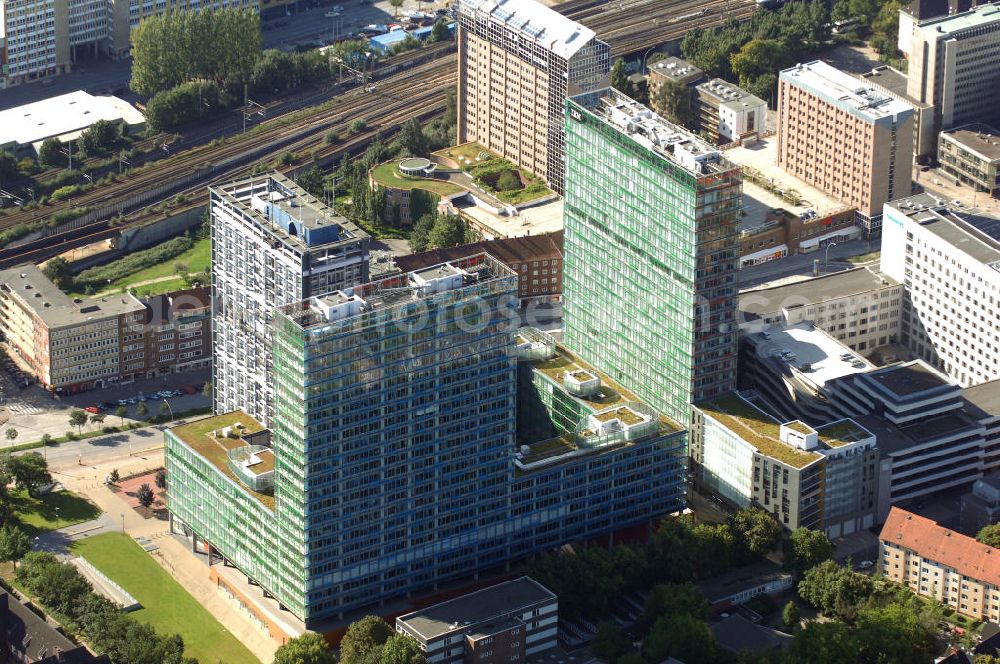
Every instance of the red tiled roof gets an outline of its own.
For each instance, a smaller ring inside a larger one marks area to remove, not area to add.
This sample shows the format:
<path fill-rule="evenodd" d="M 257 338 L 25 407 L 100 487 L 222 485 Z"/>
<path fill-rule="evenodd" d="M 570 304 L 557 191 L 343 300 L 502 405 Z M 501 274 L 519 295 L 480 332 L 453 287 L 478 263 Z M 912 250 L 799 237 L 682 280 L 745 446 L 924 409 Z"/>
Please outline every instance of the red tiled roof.
<path fill-rule="evenodd" d="M 952 568 L 964 576 L 1000 587 L 1000 550 L 983 544 L 973 538 L 943 527 L 932 520 L 893 506 L 880 533 L 880 539 L 889 545 L 904 547 L 924 558 Z"/>

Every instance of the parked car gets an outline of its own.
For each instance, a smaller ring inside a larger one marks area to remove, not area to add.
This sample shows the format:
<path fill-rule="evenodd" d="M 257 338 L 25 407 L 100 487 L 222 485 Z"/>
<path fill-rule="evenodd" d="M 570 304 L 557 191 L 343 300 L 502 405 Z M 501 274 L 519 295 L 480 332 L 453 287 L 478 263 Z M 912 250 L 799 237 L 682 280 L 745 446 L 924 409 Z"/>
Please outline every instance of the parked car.
<path fill-rule="evenodd" d="M 96 406 L 92 405 L 84 408 L 85 411 L 92 414 L 96 414 L 100 413 L 100 409 Z"/>
<path fill-rule="evenodd" d="M 182 387 L 184 394 L 194 394 L 198 391 L 197 390 L 194 385 L 186 385 Z"/>

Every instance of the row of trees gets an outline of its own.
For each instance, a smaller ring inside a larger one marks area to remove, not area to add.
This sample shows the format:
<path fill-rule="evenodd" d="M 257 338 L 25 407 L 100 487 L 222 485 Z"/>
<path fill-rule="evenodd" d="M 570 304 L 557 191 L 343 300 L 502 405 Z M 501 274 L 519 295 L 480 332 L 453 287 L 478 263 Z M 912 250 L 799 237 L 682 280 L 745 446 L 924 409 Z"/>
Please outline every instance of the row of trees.
<path fill-rule="evenodd" d="M 223 84 L 233 81 L 244 82 L 248 80 L 261 51 L 261 35 L 258 12 L 245 8 L 224 8 L 195 12 L 171 10 L 142 20 L 132 31 L 131 39 L 133 58 L 131 88 L 141 95 L 150 96 L 169 89 L 191 79 L 215 80 Z"/>
<path fill-rule="evenodd" d="M 749 21 L 743 22 L 732 20 L 717 28 L 691 30 L 681 42 L 681 50 L 685 58 L 705 71 L 710 76 L 731 80 L 738 79 L 740 87 L 766 100 L 772 99 L 779 70 L 805 59 L 823 46 L 830 38 L 829 26 L 830 14 L 825 0 L 796 0 L 786 3 L 779 11 L 757 10 Z"/>
<path fill-rule="evenodd" d="M 122 612 L 118 606 L 94 592 L 88 581 L 73 566 L 60 562 L 53 554 L 42 552 L 31 552 L 24 555 L 15 575 L 17 581 L 51 611 L 62 617 L 69 628 L 82 634 L 96 650 L 107 654 L 113 664 L 196 664 L 197 660 L 185 657 L 183 639 L 178 635 L 162 636 L 153 627 L 135 620 Z"/>
<path fill-rule="evenodd" d="M 340 664 L 426 664 L 426 658 L 418 642 L 413 637 L 395 633 L 392 627 L 379 616 L 367 616 L 349 626 L 340 644 Z M 281 646 L 276 652 L 272 664 L 334 664 L 338 661 L 321 635 L 313 633 L 307 633 Z"/>
<path fill-rule="evenodd" d="M 644 545 L 618 545 L 610 550 L 590 546 L 572 553 L 544 553 L 528 564 L 527 573 L 560 596 L 560 614 L 570 619 L 582 615 L 600 615 L 605 611 L 608 598 L 663 583 L 678 584 L 710 578 L 736 567 L 757 561 L 777 546 L 781 535 L 780 525 L 764 511 L 752 508 L 737 512 L 727 523 L 706 523 L 695 525 L 690 517 L 664 520 Z"/>

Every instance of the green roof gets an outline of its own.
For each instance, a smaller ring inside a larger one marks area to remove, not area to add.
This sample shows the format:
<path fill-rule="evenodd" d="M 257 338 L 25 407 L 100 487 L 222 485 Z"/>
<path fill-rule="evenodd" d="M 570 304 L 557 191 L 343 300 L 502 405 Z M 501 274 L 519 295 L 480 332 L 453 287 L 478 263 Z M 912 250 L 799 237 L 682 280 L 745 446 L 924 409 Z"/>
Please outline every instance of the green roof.
<path fill-rule="evenodd" d="M 405 190 L 422 189 L 441 196 L 449 196 L 462 193 L 465 189 L 449 181 L 436 179 L 410 176 L 399 173 L 396 160 L 378 165 L 371 170 L 371 175 L 375 182 L 388 188 Z"/>
<path fill-rule="evenodd" d="M 836 448 L 871 437 L 873 435 L 850 419 L 844 419 L 816 429 L 820 443 L 832 448 Z"/>
<path fill-rule="evenodd" d="M 733 392 L 723 396 L 707 402 L 697 404 L 697 408 L 734 432 L 764 455 L 795 468 L 802 468 L 820 459 L 822 455 L 816 452 L 800 450 L 780 441 L 780 422 L 743 399 Z"/>
<path fill-rule="evenodd" d="M 274 509 L 274 495 L 257 492 L 246 486 L 231 470 L 228 463 L 228 452 L 234 449 L 246 446 L 247 442 L 241 438 L 235 439 L 210 435 L 215 431 L 230 427 L 237 423 L 244 425 L 243 434 L 251 434 L 263 431 L 265 427 L 249 415 L 241 411 L 235 411 L 196 421 L 169 429 L 171 434 L 207 460 L 250 495 L 258 500 L 270 509 Z"/>

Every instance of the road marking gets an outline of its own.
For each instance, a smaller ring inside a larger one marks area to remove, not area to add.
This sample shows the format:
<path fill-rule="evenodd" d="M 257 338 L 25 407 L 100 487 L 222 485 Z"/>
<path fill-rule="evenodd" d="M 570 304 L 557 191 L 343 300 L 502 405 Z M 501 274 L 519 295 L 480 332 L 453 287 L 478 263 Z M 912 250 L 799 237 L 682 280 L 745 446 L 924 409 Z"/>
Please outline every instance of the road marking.
<path fill-rule="evenodd" d="M 43 412 L 43 409 L 31 405 L 23 402 L 15 402 L 11 403 L 7 403 L 6 407 L 12 415 L 34 415 Z"/>

